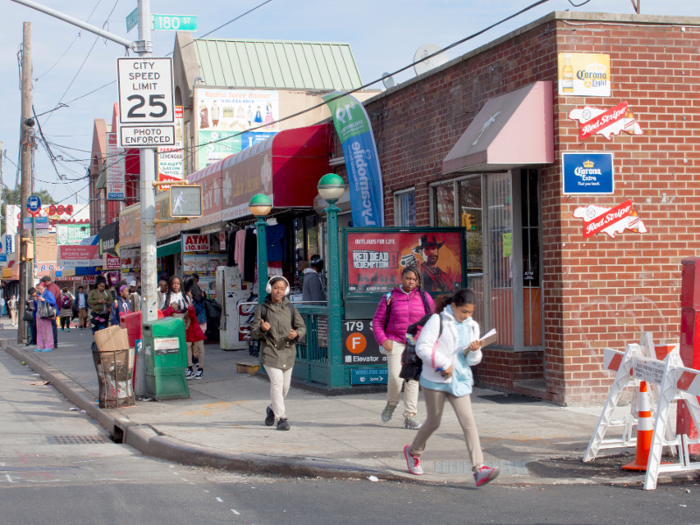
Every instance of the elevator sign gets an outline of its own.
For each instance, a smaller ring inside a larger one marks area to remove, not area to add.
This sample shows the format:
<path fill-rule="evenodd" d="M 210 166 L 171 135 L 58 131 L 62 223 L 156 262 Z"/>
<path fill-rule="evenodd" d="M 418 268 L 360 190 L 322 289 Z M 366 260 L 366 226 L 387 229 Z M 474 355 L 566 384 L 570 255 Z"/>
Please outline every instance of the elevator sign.
<path fill-rule="evenodd" d="M 172 64 L 172 58 L 130 57 L 117 59 L 119 102 L 118 124 L 119 132 L 119 145 L 124 148 L 141 148 L 175 146 L 175 125 Z"/>

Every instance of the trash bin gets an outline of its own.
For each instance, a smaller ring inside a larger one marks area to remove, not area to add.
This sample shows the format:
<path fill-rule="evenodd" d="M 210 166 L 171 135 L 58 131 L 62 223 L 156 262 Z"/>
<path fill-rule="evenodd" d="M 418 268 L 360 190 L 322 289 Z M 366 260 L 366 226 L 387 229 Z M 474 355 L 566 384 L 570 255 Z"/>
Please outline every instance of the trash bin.
<path fill-rule="evenodd" d="M 146 393 L 156 400 L 185 398 L 190 398 L 186 377 L 187 359 L 185 328 L 182 319 L 171 317 L 149 322 L 143 324 L 143 346 L 146 359 Z"/>
<path fill-rule="evenodd" d="M 133 366 L 133 351 L 127 349 L 108 351 L 93 350 L 93 358 L 98 377 L 99 391 L 99 408 L 116 408 L 131 407 L 136 405 L 135 398 L 131 382 Z"/>
<path fill-rule="evenodd" d="M 142 339 L 142 311 L 125 314 L 124 316 L 120 317 L 120 326 L 127 330 L 129 343 L 129 347 L 136 347 L 136 340 Z"/>

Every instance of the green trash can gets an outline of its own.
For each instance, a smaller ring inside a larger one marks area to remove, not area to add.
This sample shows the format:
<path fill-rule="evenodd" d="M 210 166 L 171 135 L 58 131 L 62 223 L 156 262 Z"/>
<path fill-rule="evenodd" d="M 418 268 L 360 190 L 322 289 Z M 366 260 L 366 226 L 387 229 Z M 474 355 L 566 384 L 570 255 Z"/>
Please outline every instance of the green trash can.
<path fill-rule="evenodd" d="M 187 361 L 187 353 L 184 322 L 178 318 L 170 317 L 144 323 L 143 328 L 143 344 L 146 360 L 146 394 L 156 400 L 190 398 L 186 377 Z"/>

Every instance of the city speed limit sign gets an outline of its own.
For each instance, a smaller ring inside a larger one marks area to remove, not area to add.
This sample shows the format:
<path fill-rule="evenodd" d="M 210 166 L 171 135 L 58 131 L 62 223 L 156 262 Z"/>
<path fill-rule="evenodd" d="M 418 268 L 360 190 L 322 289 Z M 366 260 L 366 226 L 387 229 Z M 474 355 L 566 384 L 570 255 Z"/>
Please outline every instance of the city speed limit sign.
<path fill-rule="evenodd" d="M 119 97 L 118 121 L 120 146 L 124 148 L 138 148 L 175 146 L 175 130 L 172 58 L 137 57 L 117 58 L 117 66 Z"/>

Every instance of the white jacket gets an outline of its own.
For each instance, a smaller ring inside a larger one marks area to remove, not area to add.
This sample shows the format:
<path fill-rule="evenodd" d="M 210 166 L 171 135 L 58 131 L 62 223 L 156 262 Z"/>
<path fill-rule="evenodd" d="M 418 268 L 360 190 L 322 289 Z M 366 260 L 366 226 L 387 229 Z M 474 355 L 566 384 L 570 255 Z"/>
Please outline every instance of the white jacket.
<path fill-rule="evenodd" d="M 416 345 L 416 354 L 423 362 L 421 377 L 436 383 L 450 383 L 452 378 L 445 379 L 440 372 L 435 371 L 436 368 L 447 369 L 455 364 L 459 352 L 465 349 L 459 346 L 459 336 L 454 317 L 444 309 L 441 314 L 434 314 L 423 327 Z M 482 359 L 481 349 L 476 351 L 467 353 L 466 359 L 469 366 L 474 366 L 480 363 Z M 469 317 L 468 324 L 472 332 L 471 341 L 478 340 L 480 332 L 478 323 Z M 442 315 L 442 333 L 439 338 L 437 348 L 435 344 L 440 330 L 440 323 L 438 315 Z"/>

